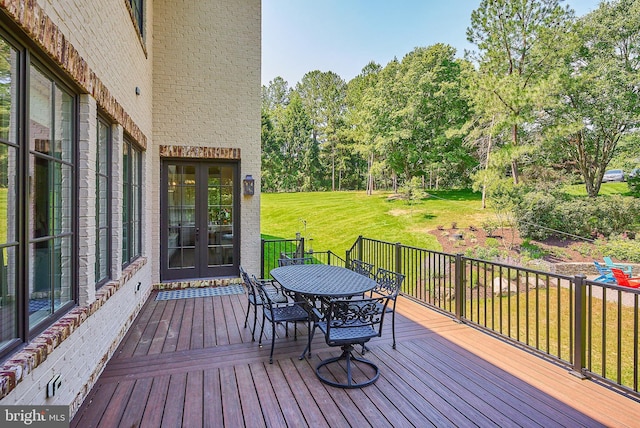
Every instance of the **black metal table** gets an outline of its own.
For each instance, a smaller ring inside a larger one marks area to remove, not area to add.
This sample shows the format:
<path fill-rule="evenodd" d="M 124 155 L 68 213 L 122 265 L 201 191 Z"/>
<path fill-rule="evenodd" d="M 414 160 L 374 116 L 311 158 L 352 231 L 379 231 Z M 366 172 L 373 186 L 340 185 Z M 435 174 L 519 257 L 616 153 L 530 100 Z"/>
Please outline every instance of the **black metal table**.
<path fill-rule="evenodd" d="M 309 264 L 305 265 L 293 265 L 274 268 L 270 273 L 273 278 L 286 289 L 292 292 L 310 296 L 329 297 L 346 297 L 361 294 L 372 289 L 376 286 L 376 282 L 372 279 L 346 268 L 337 266 L 318 264 Z"/>
<path fill-rule="evenodd" d="M 270 271 L 271 276 L 284 288 L 289 291 L 303 296 L 309 303 L 310 308 L 314 308 L 313 312 L 317 318 L 322 311 L 322 302 L 319 309 L 315 303 L 325 301 L 331 298 L 341 298 L 362 294 L 372 289 L 377 285 L 375 280 L 343 267 L 319 264 L 306 264 L 304 265 L 292 265 L 275 268 Z M 308 350 L 310 353 L 310 346 L 315 329 L 315 325 L 310 333 L 307 345 L 299 358 L 303 359 Z"/>

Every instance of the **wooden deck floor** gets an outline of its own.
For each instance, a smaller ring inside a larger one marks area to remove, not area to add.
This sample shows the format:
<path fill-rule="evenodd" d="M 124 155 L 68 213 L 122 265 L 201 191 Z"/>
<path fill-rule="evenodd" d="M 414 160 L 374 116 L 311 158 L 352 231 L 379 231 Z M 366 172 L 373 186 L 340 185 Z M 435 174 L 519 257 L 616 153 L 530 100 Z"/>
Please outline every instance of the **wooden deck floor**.
<path fill-rule="evenodd" d="M 562 368 L 403 298 L 398 299 L 397 350 L 391 348 L 391 317 L 386 318 L 383 337 L 370 341 L 367 356 L 381 367 L 381 377 L 376 383 L 363 389 L 344 390 L 323 385 L 315 376 L 315 366 L 320 359 L 339 354 L 339 349 L 327 347 L 319 333 L 314 340 L 312 357 L 302 360 L 297 358 L 304 346 L 305 327 L 300 327 L 298 340 L 284 336 L 284 326 L 278 329 L 273 365 L 268 363 L 270 337 L 262 348 L 251 340 L 250 329 L 243 328 L 246 296 L 238 295 L 158 301 L 153 294 L 71 423 L 71 427 L 262 427 L 302 427 L 391 426 L 395 427 L 498 426 L 553 427 L 638 426 L 640 419 L 640 403 L 589 381 L 579 380 Z"/>

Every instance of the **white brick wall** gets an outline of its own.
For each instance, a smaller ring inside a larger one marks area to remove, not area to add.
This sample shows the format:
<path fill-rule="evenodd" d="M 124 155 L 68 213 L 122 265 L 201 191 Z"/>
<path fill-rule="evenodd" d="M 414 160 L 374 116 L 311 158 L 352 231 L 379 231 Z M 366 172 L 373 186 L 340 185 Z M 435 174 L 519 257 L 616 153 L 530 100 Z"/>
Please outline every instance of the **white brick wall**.
<path fill-rule="evenodd" d="M 203 0 L 179 3 L 169 0 L 145 1 L 146 36 L 141 43 L 131 20 L 124 0 L 36 0 L 43 11 L 74 47 L 112 97 L 148 139 L 143 158 L 143 255 L 149 260 L 106 301 L 102 307 L 93 313 L 39 365 L 30 371 L 0 403 L 5 404 L 37 405 L 42 404 L 70 405 L 73 415 L 88 392 L 151 290 L 152 282 L 159 280 L 159 230 L 160 170 L 159 145 L 178 145 L 241 148 L 240 172 L 242 177 L 250 173 L 256 180 L 256 196 L 241 198 L 241 262 L 249 271 L 258 273 L 260 252 L 259 244 L 260 124 L 260 0 Z M 79 113 L 79 267 L 80 305 L 88 305 L 96 299 L 94 271 L 95 255 L 95 195 L 96 117 L 101 107 L 99 97 L 84 93 L 80 98 Z M 118 280 L 123 274 L 121 266 L 122 228 L 122 160 L 123 124 L 114 123 L 112 129 L 112 201 L 112 278 Z M 46 400 L 46 384 L 55 374 L 62 374 L 62 387 L 54 398 Z M 140 87 L 141 95 L 135 95 L 135 87 Z M 138 281 L 143 286 L 136 292 Z"/>
<path fill-rule="evenodd" d="M 260 106 L 261 0 L 217 0 L 182 2 L 178 6 L 173 0 L 155 0 L 154 5 L 154 108 L 153 129 L 154 145 L 174 145 L 241 148 L 240 172 L 242 177 L 251 174 L 260 183 Z M 260 241 L 260 200 L 259 193 L 251 197 L 241 196 L 241 263 L 251 272 L 259 273 Z M 159 183 L 159 159 L 156 153 L 150 153 L 153 158 L 151 183 Z M 159 185 L 152 190 L 152 203 L 148 206 L 154 214 L 159 211 Z M 158 216 L 149 216 L 154 225 L 151 234 L 151 241 L 159 242 Z M 159 249 L 156 245 L 152 250 L 152 261 L 159 261 Z M 154 264 L 154 272 L 159 272 L 159 266 Z"/>

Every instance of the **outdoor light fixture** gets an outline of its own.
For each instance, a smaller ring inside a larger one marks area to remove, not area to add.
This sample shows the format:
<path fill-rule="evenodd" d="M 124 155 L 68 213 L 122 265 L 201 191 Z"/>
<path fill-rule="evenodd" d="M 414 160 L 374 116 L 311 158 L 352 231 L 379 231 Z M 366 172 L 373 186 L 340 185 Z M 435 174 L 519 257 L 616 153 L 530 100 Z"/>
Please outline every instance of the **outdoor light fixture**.
<path fill-rule="evenodd" d="M 243 185 L 244 195 L 254 195 L 255 189 L 255 181 L 252 176 L 252 175 L 247 174 L 243 181 Z"/>

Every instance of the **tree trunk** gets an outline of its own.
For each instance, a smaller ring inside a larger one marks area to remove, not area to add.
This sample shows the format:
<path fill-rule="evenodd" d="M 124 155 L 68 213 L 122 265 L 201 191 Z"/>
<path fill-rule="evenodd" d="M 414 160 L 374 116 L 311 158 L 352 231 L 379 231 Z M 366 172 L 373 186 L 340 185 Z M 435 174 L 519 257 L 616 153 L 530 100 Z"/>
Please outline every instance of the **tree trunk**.
<path fill-rule="evenodd" d="M 512 174 L 514 185 L 518 185 L 519 181 L 519 174 L 518 163 L 516 159 L 513 159 L 511 163 L 512 173 Z M 513 125 L 512 130 L 512 143 L 514 147 L 518 147 L 518 127 L 517 125 Z"/>

